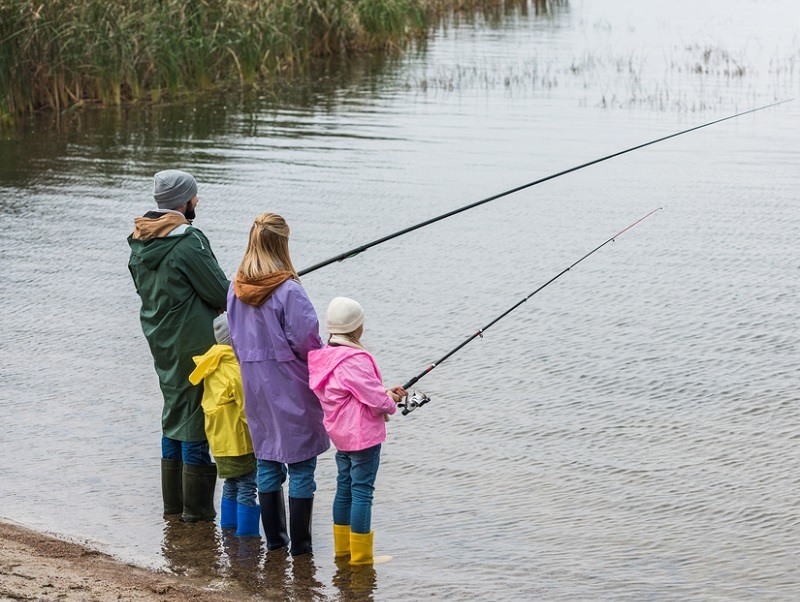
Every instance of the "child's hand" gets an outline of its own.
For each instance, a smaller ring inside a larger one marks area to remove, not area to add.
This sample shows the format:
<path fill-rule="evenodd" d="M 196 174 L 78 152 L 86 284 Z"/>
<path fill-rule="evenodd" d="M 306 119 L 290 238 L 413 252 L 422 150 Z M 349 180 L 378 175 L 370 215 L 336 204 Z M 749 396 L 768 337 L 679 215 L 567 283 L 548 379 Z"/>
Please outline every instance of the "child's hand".
<path fill-rule="evenodd" d="M 406 395 L 406 391 L 400 386 L 391 387 L 387 390 L 387 394 L 392 398 L 395 403 L 399 403 Z"/>

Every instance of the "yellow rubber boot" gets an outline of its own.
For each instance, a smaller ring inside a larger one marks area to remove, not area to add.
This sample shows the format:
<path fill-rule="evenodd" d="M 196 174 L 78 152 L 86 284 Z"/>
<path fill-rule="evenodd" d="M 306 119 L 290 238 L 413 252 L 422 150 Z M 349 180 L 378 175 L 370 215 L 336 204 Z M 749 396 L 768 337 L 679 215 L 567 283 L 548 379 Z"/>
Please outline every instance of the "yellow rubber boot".
<path fill-rule="evenodd" d="M 350 544 L 351 529 L 350 525 L 343 525 L 333 524 L 335 558 L 349 556 L 351 551 Z"/>
<path fill-rule="evenodd" d="M 385 556 L 373 557 L 373 545 L 374 531 L 370 531 L 369 533 L 363 534 L 351 532 L 350 539 L 351 558 L 350 565 L 359 565 L 378 564 L 390 561 L 392 556 Z"/>

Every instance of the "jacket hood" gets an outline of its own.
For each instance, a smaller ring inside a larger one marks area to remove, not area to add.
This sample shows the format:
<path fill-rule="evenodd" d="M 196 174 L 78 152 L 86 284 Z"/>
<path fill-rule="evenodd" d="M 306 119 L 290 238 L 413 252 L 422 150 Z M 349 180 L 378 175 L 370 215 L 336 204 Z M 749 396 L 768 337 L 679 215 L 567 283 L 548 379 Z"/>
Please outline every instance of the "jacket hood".
<path fill-rule="evenodd" d="M 263 276 L 251 278 L 245 277 L 239 274 L 236 275 L 233 285 L 234 292 L 237 298 L 246 304 L 257 307 L 263 304 L 283 282 L 294 277 L 293 273 L 288 271 L 277 271 Z"/>
<path fill-rule="evenodd" d="M 197 367 L 189 376 L 189 381 L 194 385 L 198 384 L 216 370 L 223 359 L 236 359 L 231 345 L 213 345 L 206 353 L 201 356 L 192 356 Z"/>
<path fill-rule="evenodd" d="M 151 270 L 155 270 L 163 260 L 177 244 L 181 240 L 189 233 L 186 233 L 181 235 L 150 239 L 148 240 L 135 239 L 132 235 L 128 238 L 128 242 L 131 248 L 132 254 L 139 256 L 144 266 Z"/>
<path fill-rule="evenodd" d="M 364 354 L 370 356 L 365 350 L 342 346 L 333 346 L 327 345 L 320 349 L 310 351 L 308 355 L 309 383 L 309 388 L 313 390 L 320 388 L 339 364 L 346 359 L 355 355 Z"/>
<path fill-rule="evenodd" d="M 176 212 L 164 213 L 154 212 L 150 212 L 142 216 L 134 219 L 134 229 L 132 237 L 138 239 L 145 240 L 164 237 L 171 233 L 174 229 L 183 224 L 190 225 L 190 223 L 183 215 Z"/>
<path fill-rule="evenodd" d="M 175 228 L 190 223 L 181 215 L 172 213 L 162 214 L 152 212 L 134 220 L 134 231 L 127 239 L 132 252 L 140 258 L 144 266 L 152 270 L 156 269 L 177 243 L 190 233 L 185 229 L 181 234 L 169 235 Z"/>

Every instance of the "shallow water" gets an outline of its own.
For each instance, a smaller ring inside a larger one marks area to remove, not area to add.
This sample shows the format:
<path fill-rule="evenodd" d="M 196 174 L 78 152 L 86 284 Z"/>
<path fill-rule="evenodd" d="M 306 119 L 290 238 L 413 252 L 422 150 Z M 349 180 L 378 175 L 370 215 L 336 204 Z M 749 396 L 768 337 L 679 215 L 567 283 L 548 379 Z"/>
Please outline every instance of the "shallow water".
<path fill-rule="evenodd" d="M 432 216 L 625 148 L 750 108 L 798 95 L 799 9 L 787 0 L 646 3 L 607 1 L 547 3 L 491 21 L 460 18 L 433 32 L 426 47 L 395 58 L 367 57 L 317 74 L 274 95 L 203 100 L 191 106 L 95 111 L 30 123 L 0 142 L 0 243 L 2 320 L 0 516 L 100 547 L 123 559 L 176 572 L 207 575 L 214 585 L 297 599 L 696 599 L 794 599 L 800 580 L 798 347 L 798 100 L 731 120 L 586 168 L 437 223 L 306 276 L 303 281 L 321 316 L 333 295 L 354 296 L 368 309 L 366 342 L 379 361 L 388 385 L 404 382 L 609 237 L 658 206 L 658 212 L 560 278 L 419 382 L 432 403 L 389 424 L 374 508 L 376 552 L 393 554 L 393 562 L 356 573 L 333 563 L 329 521 L 335 471 L 332 453 L 320 457 L 314 526 L 315 556 L 294 562 L 223 537 L 215 527 L 165 523 L 160 516 L 158 384 L 138 322 L 138 301 L 126 267 L 131 219 L 150 208 L 151 173 L 170 166 L 191 169 L 201 182 L 198 220 L 227 274 L 235 272 L 253 215 L 270 209 L 284 215 L 292 227 L 292 255 L 300 268 Z"/>

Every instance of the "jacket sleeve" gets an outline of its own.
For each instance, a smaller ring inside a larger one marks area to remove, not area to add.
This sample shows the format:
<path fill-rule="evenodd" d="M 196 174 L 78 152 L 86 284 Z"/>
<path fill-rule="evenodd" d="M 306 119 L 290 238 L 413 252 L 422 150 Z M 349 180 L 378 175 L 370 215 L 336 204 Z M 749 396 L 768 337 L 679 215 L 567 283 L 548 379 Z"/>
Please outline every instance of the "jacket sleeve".
<path fill-rule="evenodd" d="M 202 232 L 192 228 L 181 244 L 181 260 L 178 266 L 183 272 L 197 293 L 207 304 L 216 309 L 225 309 L 227 304 L 227 294 L 230 283 L 220 267 L 212 251 L 208 240 Z"/>
<path fill-rule="evenodd" d="M 386 414 L 394 414 L 396 410 L 396 404 L 385 390 L 381 381 L 375 371 L 370 360 L 363 354 L 358 354 L 349 357 L 342 361 L 337 368 L 336 374 L 341 386 L 350 392 L 358 401 L 367 406 L 377 415 Z"/>
<path fill-rule="evenodd" d="M 315 310 L 303 288 L 299 283 L 292 281 L 284 305 L 284 316 L 283 328 L 289 346 L 297 357 L 307 362 L 309 351 L 321 348 L 322 344 L 319 334 L 319 325 Z"/>

